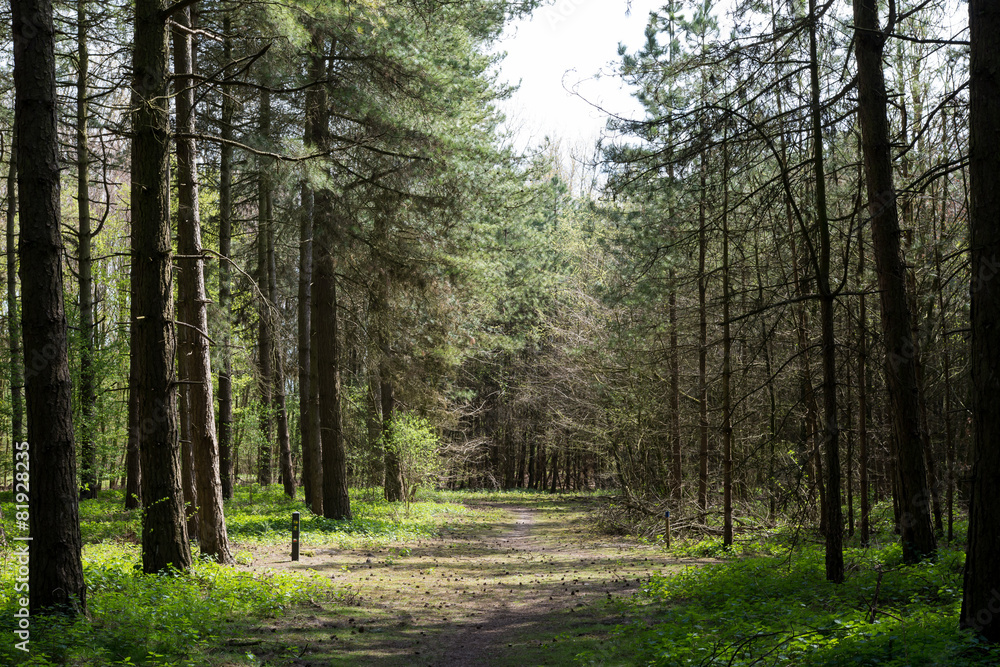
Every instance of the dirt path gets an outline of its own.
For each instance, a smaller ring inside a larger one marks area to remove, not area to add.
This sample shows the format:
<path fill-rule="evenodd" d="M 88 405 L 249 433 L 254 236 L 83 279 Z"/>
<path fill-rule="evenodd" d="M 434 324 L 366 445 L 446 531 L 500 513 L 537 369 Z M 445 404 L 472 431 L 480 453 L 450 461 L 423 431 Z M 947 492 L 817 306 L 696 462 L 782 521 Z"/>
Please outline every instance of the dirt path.
<path fill-rule="evenodd" d="M 339 587 L 351 591 L 355 607 L 318 607 L 312 612 L 298 612 L 259 629 L 258 636 L 249 640 L 268 665 L 426 665 L 441 666 L 566 665 L 582 649 L 599 650 L 607 633 L 624 619 L 617 598 L 634 594 L 648 575 L 682 565 L 654 547 L 591 535 L 588 515 L 579 502 L 556 502 L 531 506 L 505 506 L 507 521 L 487 532 L 474 530 L 374 552 L 345 552 L 328 549 L 306 550 L 300 562 L 291 564 L 286 553 L 259 551 L 254 568 L 313 570 L 330 576 Z"/>

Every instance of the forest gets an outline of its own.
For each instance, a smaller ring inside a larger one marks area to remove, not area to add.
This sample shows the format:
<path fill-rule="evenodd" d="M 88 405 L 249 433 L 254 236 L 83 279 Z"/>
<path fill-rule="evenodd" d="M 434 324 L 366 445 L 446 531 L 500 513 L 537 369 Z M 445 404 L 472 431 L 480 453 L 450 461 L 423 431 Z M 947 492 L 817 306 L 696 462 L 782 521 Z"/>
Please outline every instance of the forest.
<path fill-rule="evenodd" d="M 554 137 L 520 149 L 500 108 L 514 90 L 502 82 L 504 29 L 553 4 L 535 0 L 12 0 L 0 23 L 0 204 L 5 220 L 0 376 L 0 663 L 42 665 L 176 665 L 485 664 L 758 665 L 993 665 L 1000 655 L 1000 455 L 1000 329 L 1000 6 L 988 1 L 667 0 L 648 16 L 642 47 L 620 46 L 612 73 L 642 106 L 638 118 L 608 110 L 604 136 L 580 153 Z M 626 0 L 599 11 L 628 11 Z"/>

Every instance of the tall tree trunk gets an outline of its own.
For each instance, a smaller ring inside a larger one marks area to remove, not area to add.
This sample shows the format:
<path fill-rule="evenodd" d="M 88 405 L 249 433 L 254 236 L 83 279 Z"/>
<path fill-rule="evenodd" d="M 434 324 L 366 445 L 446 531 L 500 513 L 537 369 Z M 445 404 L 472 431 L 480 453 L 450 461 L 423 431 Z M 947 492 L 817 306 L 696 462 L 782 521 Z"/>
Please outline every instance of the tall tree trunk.
<path fill-rule="evenodd" d="M 533 434 L 529 434 L 529 448 L 527 466 L 528 481 L 527 482 L 527 488 L 532 489 L 536 489 L 537 487 L 536 473 L 537 469 L 536 454 L 536 440 L 533 436 Z"/>
<path fill-rule="evenodd" d="M 308 416 L 313 442 L 312 498 L 312 509 L 315 514 L 323 514 L 324 483 L 323 470 L 323 441 L 321 435 L 320 396 L 318 349 L 320 344 L 319 333 L 317 329 L 317 314 L 315 296 L 315 289 L 313 289 L 310 322 L 310 375 L 309 412 Z M 314 253 L 313 274 L 315 280 L 315 255 Z"/>
<path fill-rule="evenodd" d="M 947 220 L 948 188 L 947 179 L 944 179 L 940 223 L 940 228 L 934 230 L 935 242 L 935 272 L 938 277 L 937 293 L 941 323 L 942 371 L 944 388 L 943 415 L 945 426 L 946 464 L 945 478 L 946 486 L 947 537 L 949 544 L 954 540 L 955 443 L 951 415 L 952 409 L 951 362 L 947 313 L 944 295 L 945 281 L 941 280 L 942 272 L 942 246 L 945 235 L 945 225 Z M 946 128 L 946 119 L 942 124 Z"/>
<path fill-rule="evenodd" d="M 776 478 L 776 455 L 775 446 L 778 434 L 777 401 L 775 382 L 767 382 L 769 411 L 768 448 L 767 480 L 769 510 L 768 515 L 772 522 L 776 520 L 778 491 L 780 487 Z M 772 358 L 772 339 L 765 321 L 761 318 L 761 339 L 763 343 L 762 349 L 765 366 L 765 376 L 770 379 L 773 373 Z M 757 300 L 759 304 L 765 303 L 764 292 L 764 282 L 761 268 L 760 248 L 761 244 L 758 236 L 754 244 L 757 293 Z"/>
<path fill-rule="evenodd" d="M 315 312 L 313 284 L 315 260 L 315 194 L 311 184 L 306 180 L 302 187 L 303 207 L 300 232 L 299 309 L 298 313 L 299 339 L 300 419 L 305 495 L 314 514 L 322 515 L 324 494 L 322 447 L 319 410 L 319 386 Z M 326 111 L 328 103 L 326 87 L 313 85 L 306 93 L 306 109 L 304 140 L 307 146 L 315 146 L 326 139 L 328 119 Z M 323 40 L 318 30 L 312 33 L 309 71 L 311 80 L 318 81 L 324 77 Z"/>
<path fill-rule="evenodd" d="M 182 383 L 178 389 L 179 439 L 181 446 L 181 477 L 188 537 L 196 540 L 199 534 L 198 507 L 198 497 L 194 457 L 191 438 L 191 418 L 188 397 L 188 385 Z M 185 347 L 184 337 L 187 331 L 182 330 L 178 337 L 180 350 Z"/>
<path fill-rule="evenodd" d="M 802 464 L 810 480 L 809 501 L 813 501 L 818 489 L 821 512 L 825 506 L 825 488 L 823 482 L 816 423 L 818 410 L 813 383 L 809 351 L 808 332 L 809 325 L 807 307 L 804 302 L 793 307 L 796 326 L 800 402 L 806 407 L 801 423 L 800 443 L 804 450 Z M 790 205 L 786 205 L 786 212 L 792 258 L 792 273 L 796 282 L 796 298 L 804 299 L 808 290 L 809 279 L 805 277 L 798 255 L 799 251 L 793 221 Z M 824 511 L 821 516 L 820 531 L 825 534 L 826 515 Z"/>
<path fill-rule="evenodd" d="M 28 462 L 31 471 L 16 481 L 15 492 L 29 492 L 29 528 L 31 535 L 29 567 L 30 610 L 35 614 L 45 610 L 84 613 L 86 606 L 86 586 L 83 578 L 72 408 L 72 389 L 68 357 L 67 323 L 64 309 L 61 258 L 59 159 L 53 13 L 50 0 L 12 0 L 15 97 L 15 129 L 20 145 L 29 148 L 17 152 L 17 162 L 20 239 L 19 251 L 22 294 L 22 332 L 24 348 L 29 455 L 19 460 Z"/>
<path fill-rule="evenodd" d="M 303 475 L 303 486 L 305 501 L 308 505 L 313 506 L 314 473 L 318 466 L 315 457 L 315 444 L 310 415 L 311 319 L 313 248 L 313 191 L 307 177 L 301 183 L 301 203 L 299 237 L 299 263 L 297 317 L 298 337 L 299 417 Z M 319 111 L 317 93 L 321 86 L 314 86 L 307 91 L 304 134 L 304 141 L 307 146 L 315 145 L 313 128 Z M 322 62 L 318 54 L 313 54 L 310 59 L 310 77 L 317 81 L 322 76 Z"/>
<path fill-rule="evenodd" d="M 272 334 L 273 306 L 268 297 L 268 231 L 271 221 L 270 161 L 259 156 L 258 191 L 257 274 L 259 312 L 258 329 L 258 364 L 261 399 L 260 427 L 262 439 L 258 452 L 257 483 L 264 486 L 272 484 L 272 425 L 271 412 L 273 404 L 273 380 L 272 361 L 274 356 Z M 271 100 L 269 91 L 261 92 L 260 137 L 269 138 L 271 131 Z"/>
<path fill-rule="evenodd" d="M 231 330 L 232 316 L 231 276 L 230 256 L 231 252 L 233 203 L 232 198 L 232 171 L 233 149 L 231 143 L 234 137 L 233 126 L 234 104 L 229 86 L 223 86 L 223 94 L 220 130 L 223 141 L 220 147 L 219 200 L 219 251 L 221 256 L 219 268 L 219 308 L 221 312 L 222 333 L 221 338 L 221 355 L 222 367 L 218 374 L 219 400 L 219 419 L 218 430 L 220 479 L 223 498 L 230 499 L 233 495 L 232 445 L 233 411 Z M 227 12 L 223 20 L 224 43 L 223 48 L 223 62 L 232 62 L 231 18 Z"/>
<path fill-rule="evenodd" d="M 80 383 L 79 394 L 81 421 L 79 425 L 81 461 L 80 500 L 97 498 L 98 482 L 96 448 L 93 435 L 94 425 L 95 382 L 94 359 L 94 311 L 91 243 L 92 239 L 89 187 L 88 117 L 88 93 L 89 57 L 87 35 L 87 0 L 77 0 L 77 59 L 76 142 L 78 221 L 78 253 L 80 332 L 81 341 L 80 360 Z"/>
<path fill-rule="evenodd" d="M 906 293 L 906 274 L 900 246 L 900 234 L 892 172 L 891 152 L 887 116 L 887 96 L 882 61 L 886 35 L 879 30 L 876 0 L 854 0 L 855 46 L 858 65 L 858 106 L 877 276 L 879 285 L 883 336 L 886 352 L 886 377 L 891 406 L 896 459 L 896 473 L 901 511 L 900 528 L 904 562 L 914 563 L 935 553 L 936 543 L 928 506 L 929 494 L 920 428 L 919 400 L 915 362 L 915 345 L 910 336 L 910 310 Z"/>
<path fill-rule="evenodd" d="M 393 424 L 395 409 L 394 387 L 392 381 L 388 363 L 383 362 L 380 372 L 380 397 L 382 420 L 382 437 L 385 472 L 384 489 L 385 498 L 390 502 L 400 502 L 404 500 L 402 471 L 394 441 Z"/>
<path fill-rule="evenodd" d="M 303 181 L 301 188 L 302 209 L 300 213 L 299 264 L 297 316 L 298 334 L 299 424 L 301 445 L 303 490 L 305 502 L 312 508 L 316 469 L 321 469 L 316 458 L 316 441 L 310 417 L 311 367 L 311 328 L 313 248 L 313 192 L 308 182 Z M 307 120 L 307 145 L 311 145 L 310 137 L 311 131 L 308 126 L 312 122 Z"/>
<path fill-rule="evenodd" d="M 294 500 L 296 491 L 296 482 L 291 451 L 284 384 L 283 354 L 279 351 L 280 345 L 277 333 L 279 328 L 276 322 L 273 331 L 273 345 L 275 352 L 273 363 L 273 383 L 274 409 L 277 425 L 279 460 L 281 479 L 285 495 Z M 271 304 L 278 304 L 278 293 L 275 260 L 275 237 L 273 224 L 268 226 L 267 243 L 268 287 L 269 300 Z"/>
<path fill-rule="evenodd" d="M 389 310 L 389 296 L 391 292 L 391 278 L 388 268 L 383 266 L 378 269 L 372 301 L 376 343 L 379 353 L 379 374 L 382 427 L 383 456 L 385 469 L 384 490 L 385 498 L 390 502 L 400 502 L 404 500 L 402 471 L 393 438 L 393 423 L 395 406 L 390 335 L 391 326 Z M 375 246 L 377 250 L 384 250 L 388 240 L 385 218 L 378 216 L 375 223 Z"/>
<path fill-rule="evenodd" d="M 867 317 L 866 282 L 864 277 L 866 256 L 863 235 L 863 228 L 859 225 L 857 245 L 858 251 L 857 288 L 860 292 L 859 303 L 859 333 L 857 357 L 858 420 L 859 453 L 858 457 L 860 508 L 860 545 L 867 547 L 870 541 L 869 441 L 867 428 L 868 416 L 868 364 L 867 359 L 868 353 L 867 336 L 868 332 Z"/>
<path fill-rule="evenodd" d="M 527 451 L 526 443 L 522 436 L 520 445 L 517 449 L 517 465 L 515 475 L 515 488 L 524 488 L 524 481 L 526 465 Z"/>
<path fill-rule="evenodd" d="M 810 62 L 812 132 L 814 152 L 814 170 L 816 205 L 820 243 L 817 284 L 820 296 L 823 364 L 824 421 L 823 440 L 826 457 L 826 494 L 824 508 L 826 518 L 825 549 L 826 579 L 835 583 L 842 583 L 844 579 L 843 551 L 842 540 L 843 522 L 841 500 L 841 468 L 839 448 L 839 427 L 837 409 L 836 347 L 834 323 L 834 310 L 836 295 L 831 284 L 831 244 L 825 185 L 825 165 L 823 145 L 817 37 L 819 19 L 815 0 L 809 0 L 812 23 L 810 31 Z"/>
<path fill-rule="evenodd" d="M 669 345 L 670 351 L 670 432 L 672 456 L 671 477 L 672 499 L 678 506 L 682 503 L 683 488 L 682 441 L 680 429 L 680 377 L 678 339 L 676 269 L 671 265 L 669 272 L 668 316 L 670 331 Z M 668 168 L 668 182 L 670 189 L 668 196 L 668 222 L 672 230 L 676 225 L 676 174 L 672 159 Z M 669 0 L 667 8 L 669 46 L 668 51 L 668 61 L 672 64 L 675 51 L 675 13 L 674 0 Z M 669 144 L 673 145 L 674 139 L 673 124 L 669 124 L 668 129 Z"/>
<path fill-rule="evenodd" d="M 699 420 L 699 462 L 698 505 L 704 521 L 708 506 L 708 451 L 709 445 L 707 357 L 708 344 L 707 337 L 707 297 L 708 275 L 706 270 L 707 240 L 707 172 L 706 155 L 702 152 L 700 164 L 699 237 L 698 287 L 699 309 L 699 374 L 698 378 Z"/>
<path fill-rule="evenodd" d="M 730 286 L 729 219 L 728 213 L 729 201 L 729 148 L 726 136 L 723 140 L 723 162 L 722 183 L 723 187 L 722 232 L 723 252 L 722 265 L 723 291 L 723 356 L 722 383 L 723 419 L 722 424 L 723 448 L 723 542 L 725 547 L 731 547 L 733 540 L 732 492 L 732 438 L 731 359 Z"/>
<path fill-rule="evenodd" d="M 940 536 L 944 529 L 935 458 L 928 417 L 921 337 L 921 321 L 933 321 L 934 300 L 929 300 L 929 311 L 923 316 L 920 312 L 920 302 L 917 285 L 916 272 L 911 265 L 906 270 L 906 289 L 911 319 L 911 339 L 913 346 L 913 357 L 916 377 L 922 449 L 924 454 L 930 494 L 932 514 L 936 534 Z M 905 194 L 898 199 L 902 228 L 906 230 L 904 238 L 904 257 L 911 253 L 916 232 L 915 219 L 917 212 L 912 194 Z M 918 127 L 923 113 L 922 95 L 917 89 L 920 80 L 919 60 L 913 59 L 911 69 L 912 80 L 908 83 L 911 90 L 912 114 Z M 907 144 L 911 143 L 909 110 L 905 103 L 905 95 L 901 95 L 900 107 L 902 118 L 902 143 Z M 908 182 L 911 174 L 913 152 L 903 151 L 900 160 L 900 173 L 904 182 Z M 923 134 L 919 133 L 915 141 L 918 153 L 923 155 L 926 148 Z M 903 67 L 904 45 L 903 40 L 897 40 L 897 54 L 901 68 Z"/>
<path fill-rule="evenodd" d="M 846 521 L 846 529 L 848 537 L 853 537 L 855 532 L 854 470 L 855 432 L 853 420 L 853 412 L 849 409 L 845 411 L 847 442 L 846 465 L 846 476 L 845 483 L 847 512 Z M 848 407 L 854 404 L 852 384 L 849 380 L 846 384 L 846 393 L 845 402 Z"/>
<path fill-rule="evenodd" d="M 558 475 L 558 467 L 559 451 L 557 447 L 553 447 L 553 453 L 551 461 L 552 470 L 549 493 L 555 493 L 557 489 Z"/>
<path fill-rule="evenodd" d="M 144 573 L 154 573 L 173 567 L 186 570 L 192 562 L 182 503 L 180 453 L 177 433 L 174 317 L 172 299 L 172 260 L 169 195 L 168 58 L 168 34 L 164 0 L 136 0 L 133 57 L 133 129 L 131 182 L 132 250 L 132 305 L 131 322 L 134 333 L 131 361 L 134 365 L 138 405 L 137 416 L 141 462 L 144 515 L 142 543 Z"/>
<path fill-rule="evenodd" d="M 320 425 L 322 445 L 323 485 L 323 509 L 325 517 L 333 519 L 351 519 L 351 512 L 347 477 L 346 454 L 343 436 L 340 363 L 339 320 L 337 309 L 335 262 L 333 250 L 336 235 L 332 196 L 328 191 L 322 190 L 316 193 L 316 243 L 314 248 L 317 252 L 314 277 L 314 315 L 319 344 L 315 349 L 319 371 Z"/>
<path fill-rule="evenodd" d="M 235 562 L 229 548 L 223 503 L 218 444 L 216 436 L 213 390 L 208 332 L 208 299 L 205 285 L 200 222 L 197 144 L 192 136 L 195 132 L 194 80 L 184 75 L 196 73 L 196 58 L 191 33 L 182 29 L 192 27 L 191 10 L 187 8 L 175 14 L 175 22 L 182 28 L 175 31 L 173 39 L 174 69 L 176 77 L 176 126 L 180 135 L 176 140 L 178 184 L 178 288 L 180 321 L 186 326 L 180 350 L 182 380 L 186 382 L 187 406 L 190 422 L 189 436 L 194 459 L 200 552 L 225 565 Z"/>
<path fill-rule="evenodd" d="M 17 209 L 17 137 L 16 126 L 12 136 L 10 161 L 7 181 L 6 242 L 6 289 L 8 320 L 9 360 L 11 395 L 11 432 L 12 442 L 19 443 L 23 441 L 23 386 L 24 380 L 20 341 L 21 337 L 19 312 L 20 308 L 17 290 L 17 256 L 16 239 Z M 12 469 L 16 469 L 16 455 L 17 451 L 16 446 L 12 451 L 15 457 Z"/>
<path fill-rule="evenodd" d="M 671 267 L 669 279 L 671 283 L 669 296 L 670 356 L 670 425 L 672 476 L 671 484 L 673 501 L 679 505 L 682 499 L 683 472 L 682 461 L 680 422 L 680 381 L 677 312 L 676 303 L 675 270 Z"/>
<path fill-rule="evenodd" d="M 803 301 L 793 306 L 796 333 L 800 399 L 806 411 L 801 423 L 800 446 L 804 449 L 802 463 L 810 482 L 809 498 L 811 502 L 818 487 L 820 496 L 821 516 L 820 527 L 821 533 L 825 533 L 826 514 L 822 509 L 825 505 L 825 494 L 821 472 L 819 450 L 816 438 L 816 422 L 818 409 L 812 380 L 808 338 L 808 315 L 804 301 L 808 291 L 809 279 L 801 267 L 798 244 L 801 237 L 796 231 L 792 200 L 788 194 L 784 200 L 784 214 L 791 257 L 791 278 L 795 283 L 795 298 Z M 789 165 L 789 156 L 784 119 L 784 100 L 779 88 L 776 101 L 779 118 L 779 143 L 783 167 Z"/>
<path fill-rule="evenodd" d="M 1000 642 L 1000 614 L 996 612 L 1000 575 L 1000 528 L 995 518 L 1000 505 L 1000 413 L 994 404 L 1000 392 L 1000 336 L 996 327 L 1000 317 L 1000 283 L 997 279 L 1000 268 L 1000 188 L 996 188 L 996 177 L 1000 170 L 1000 46 L 997 40 L 1000 29 L 1000 5 L 984 0 L 970 0 L 970 171 L 971 325 L 972 416 L 974 429 L 972 483 L 961 624 L 976 631 L 991 643 Z"/>
<path fill-rule="evenodd" d="M 366 398 L 365 402 L 366 414 L 367 445 L 370 451 L 374 453 L 381 452 L 382 444 L 381 440 L 382 430 L 381 415 L 382 413 L 380 387 L 377 370 L 370 367 L 366 373 Z M 378 471 L 381 475 L 380 481 L 384 482 L 384 470 L 380 466 Z"/>
<path fill-rule="evenodd" d="M 313 427 L 317 429 L 322 467 L 322 508 L 324 517 L 334 519 L 350 519 L 352 515 L 348 487 L 346 452 L 343 435 L 340 356 L 339 314 L 337 308 L 335 248 L 340 238 L 339 222 L 335 214 L 333 193 L 325 187 L 314 193 L 313 294 L 311 317 L 315 334 L 311 346 L 315 372 L 310 378 L 317 397 L 316 416 Z M 317 149 L 323 151 L 330 147 L 328 102 L 323 94 L 318 101 L 316 115 L 312 129 Z M 322 43 L 318 35 L 314 34 L 314 46 Z"/>

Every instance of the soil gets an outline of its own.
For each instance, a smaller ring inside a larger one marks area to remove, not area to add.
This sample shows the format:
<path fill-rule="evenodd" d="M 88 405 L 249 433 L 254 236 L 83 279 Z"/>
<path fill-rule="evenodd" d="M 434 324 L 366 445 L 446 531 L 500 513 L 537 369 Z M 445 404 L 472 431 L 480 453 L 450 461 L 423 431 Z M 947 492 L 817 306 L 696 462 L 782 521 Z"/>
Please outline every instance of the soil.
<path fill-rule="evenodd" d="M 229 641 L 231 650 L 251 652 L 265 665 L 424 665 L 456 667 L 566 665 L 583 649 L 601 657 L 605 640 L 616 625 L 636 620 L 637 606 L 621 604 L 621 598 L 636 595 L 649 575 L 698 563 L 690 559 L 676 560 L 658 546 L 593 534 L 589 500 L 567 498 L 544 503 L 502 507 L 504 520 L 492 525 L 475 525 L 444 533 L 440 538 L 396 545 L 377 551 L 346 551 L 303 545 L 300 562 L 292 562 L 286 549 L 256 548 L 251 569 L 313 570 L 329 577 L 345 595 L 339 601 L 296 610 L 266 625 L 253 628 L 251 636 Z M 600 664 L 628 664 L 627 656 L 602 655 Z"/>

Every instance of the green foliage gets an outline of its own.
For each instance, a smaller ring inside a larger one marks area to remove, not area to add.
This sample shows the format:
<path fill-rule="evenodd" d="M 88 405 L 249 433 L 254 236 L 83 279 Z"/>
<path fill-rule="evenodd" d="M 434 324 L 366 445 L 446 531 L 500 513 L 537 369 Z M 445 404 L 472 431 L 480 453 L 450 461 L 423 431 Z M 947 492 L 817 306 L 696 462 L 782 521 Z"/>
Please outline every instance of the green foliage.
<path fill-rule="evenodd" d="M 437 434 L 427 419 L 406 413 L 400 413 L 394 417 L 388 434 L 383 433 L 383 446 L 392 449 L 398 458 L 403 480 L 404 496 L 408 503 L 419 485 L 432 484 L 441 472 L 440 451 L 440 442 Z"/>
<path fill-rule="evenodd" d="M 405 518 L 400 518 L 396 506 L 383 500 L 380 493 L 374 494 L 362 489 L 351 489 L 352 521 L 339 521 L 313 515 L 303 502 L 289 500 L 277 485 L 264 490 L 255 485 L 237 488 L 233 501 L 227 504 L 227 526 L 230 538 L 237 542 L 274 544 L 288 542 L 291 529 L 291 512 L 301 512 L 300 542 L 303 547 L 314 545 L 332 545 L 343 549 L 383 546 L 395 541 L 435 537 L 445 527 L 452 523 L 460 523 L 474 516 L 476 512 L 458 504 L 431 502 L 414 502 Z"/>
<path fill-rule="evenodd" d="M 629 606 L 651 605 L 654 621 L 637 621 L 619 628 L 610 650 L 578 656 L 585 665 L 614 656 L 630 655 L 629 665 L 733 665 L 865 666 L 976 665 L 996 664 L 1000 650 L 981 645 L 973 635 L 958 630 L 963 553 L 956 549 L 942 549 L 937 561 L 903 568 L 899 546 L 895 545 L 867 550 L 847 549 L 848 580 L 840 586 L 825 581 L 822 547 L 815 545 L 776 557 L 754 557 L 686 569 L 673 576 L 654 576 Z M 637 609 L 626 612 L 635 619 Z"/>
<path fill-rule="evenodd" d="M 4 664 L 52 664 L 97 665 L 144 664 L 200 665 L 202 651 L 218 637 L 228 635 L 245 619 L 277 615 L 291 605 L 321 598 L 332 598 L 335 593 L 326 579 L 319 576 L 273 572 L 242 572 L 205 560 L 197 561 L 190 571 L 151 575 L 140 573 L 138 548 L 132 545 L 91 545 L 85 551 L 85 576 L 88 587 L 89 619 L 32 618 L 31 651 L 26 656 L 8 641 L 0 645 L 0 661 Z M 0 599 L 0 630 L 11 635 L 16 601 L 13 595 L 14 564 L 7 560 L 0 575 L 4 583 Z"/>
<path fill-rule="evenodd" d="M 384 478 L 384 456 L 381 448 L 370 444 L 369 419 L 377 419 L 367 383 L 345 383 L 342 408 L 344 416 L 343 425 L 350 477 L 349 484 L 356 487 L 371 488 L 382 485 Z"/>
<path fill-rule="evenodd" d="M 204 665 L 222 639 L 241 634 L 248 623 L 281 614 L 294 605 L 312 602 L 337 602 L 347 598 L 320 575 L 270 571 L 248 572 L 198 559 L 190 571 L 155 575 L 143 575 L 137 538 L 140 528 L 140 512 L 122 510 L 122 492 L 108 491 L 80 504 L 89 619 L 32 618 L 30 655 L 15 649 L 12 642 L 0 642 L 0 665 Z M 234 499 L 226 504 L 227 522 L 237 563 L 245 567 L 253 565 L 253 556 L 244 546 L 289 544 L 292 511 L 302 512 L 300 543 L 306 548 L 317 544 L 345 549 L 382 547 L 395 542 L 431 538 L 485 514 L 448 501 L 415 501 L 405 517 L 390 503 L 359 490 L 352 490 L 353 521 L 335 521 L 312 515 L 302 502 L 289 501 L 278 484 L 267 488 L 252 485 L 236 487 Z M 17 563 L 0 547 L 0 632 L 12 637 L 17 599 L 13 588 Z M 2 493 L 5 531 L 12 531 L 11 492 Z M 402 547 L 394 552 L 401 557 L 409 553 Z"/>

